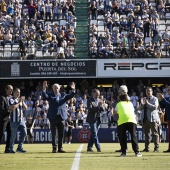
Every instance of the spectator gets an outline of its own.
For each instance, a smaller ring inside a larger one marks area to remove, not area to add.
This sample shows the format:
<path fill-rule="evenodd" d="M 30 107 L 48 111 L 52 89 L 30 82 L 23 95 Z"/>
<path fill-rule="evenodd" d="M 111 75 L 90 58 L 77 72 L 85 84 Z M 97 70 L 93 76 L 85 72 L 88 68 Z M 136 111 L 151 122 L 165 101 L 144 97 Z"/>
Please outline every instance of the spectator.
<path fill-rule="evenodd" d="M 141 114 L 141 118 L 143 130 L 144 130 L 145 138 L 145 147 L 143 151 L 144 152 L 149 152 L 150 148 L 149 149 L 150 139 L 150 131 L 151 129 L 153 138 L 154 146 L 154 152 L 159 152 L 159 140 L 158 125 L 160 121 L 160 119 L 158 113 L 158 100 L 155 96 L 151 95 L 153 94 L 153 91 L 151 87 L 147 87 L 146 90 L 146 97 L 141 100 L 141 104 L 138 109 L 144 111 Z"/>
<path fill-rule="evenodd" d="M 63 49 L 64 45 L 64 41 L 65 39 L 64 35 L 64 31 L 63 30 L 61 31 L 60 32 L 57 36 L 58 46 L 57 50 L 57 54 L 56 58 L 59 58 L 57 57 L 61 58 L 65 58 L 64 47 Z"/>
<path fill-rule="evenodd" d="M 149 45 L 148 43 L 145 47 L 145 52 L 146 58 L 153 58 L 154 56 L 154 48 L 152 43 L 150 40 Z"/>
<path fill-rule="evenodd" d="M 33 139 L 34 141 L 33 136 L 34 138 L 33 133 L 34 126 L 35 120 L 30 116 L 32 115 L 28 115 L 26 120 L 27 134 L 28 143 L 33 143 Z"/>
<path fill-rule="evenodd" d="M 112 25 L 113 27 L 118 26 L 120 25 L 119 14 L 116 12 L 114 12 L 111 17 L 112 17 L 113 24 Z M 112 33 L 112 30 L 109 32 Z"/>
<path fill-rule="evenodd" d="M 28 8 L 29 20 L 30 23 L 32 17 L 33 19 L 36 13 L 36 7 L 34 3 L 33 4 L 33 0 L 31 0 L 30 3 L 29 5 L 28 3 Z"/>
<path fill-rule="evenodd" d="M 97 5 L 95 1 L 93 1 L 89 8 L 91 14 L 92 20 L 96 20 L 97 18 Z"/>
<path fill-rule="evenodd" d="M 164 19 L 165 15 L 165 5 L 163 1 L 160 1 L 160 4 L 158 6 L 158 14 L 160 19 Z"/>
<path fill-rule="evenodd" d="M 43 118 L 43 128 L 46 129 L 50 129 L 50 122 L 48 118 L 47 119 L 47 115 L 44 115 Z"/>
<path fill-rule="evenodd" d="M 31 96 L 28 96 L 27 100 L 25 102 L 27 106 L 27 109 L 25 111 L 25 116 L 26 120 L 29 114 L 31 118 L 32 116 L 33 118 L 33 106 L 34 104 L 32 100 L 31 101 Z"/>
<path fill-rule="evenodd" d="M 7 45 L 5 44 L 10 43 L 11 46 L 13 44 L 12 39 L 12 35 L 10 30 L 8 29 L 5 35 L 4 36 L 4 45 Z"/>
<path fill-rule="evenodd" d="M 59 20 L 59 7 L 60 7 L 58 2 L 54 1 L 54 4 L 52 10 L 53 8 L 53 21 L 58 20 Z"/>
<path fill-rule="evenodd" d="M 72 136 L 72 129 L 74 129 L 74 124 L 71 118 L 72 117 L 68 117 L 66 124 L 66 134 L 65 143 L 71 144 Z"/>
<path fill-rule="evenodd" d="M 170 0 L 166 0 L 165 5 L 165 12 L 168 13 L 170 12 Z"/>
<path fill-rule="evenodd" d="M 44 125 L 43 123 L 43 119 L 42 121 L 41 115 L 38 115 L 35 120 L 34 127 L 40 129 L 42 129 Z"/>
<path fill-rule="evenodd" d="M 50 0 L 47 0 L 45 7 L 45 17 L 47 22 L 47 19 L 48 17 L 51 22 L 52 7 L 52 3 L 51 5 Z"/>
<path fill-rule="evenodd" d="M 119 5 L 117 1 L 118 0 L 114 0 L 113 2 L 112 0 L 111 13 L 112 15 L 115 11 L 116 12 L 118 13 L 119 9 Z"/>
<path fill-rule="evenodd" d="M 67 38 L 69 40 L 67 41 L 69 45 L 72 44 L 74 44 L 75 46 L 76 42 L 76 38 L 73 31 L 72 31 L 68 32 Z"/>
<path fill-rule="evenodd" d="M 62 12 L 62 19 L 63 19 L 67 20 L 68 18 L 68 11 L 69 7 L 66 1 L 63 1 L 61 6 Z"/>
<path fill-rule="evenodd" d="M 126 5 L 124 0 L 121 0 L 120 2 L 119 9 L 119 13 L 118 11 L 119 15 L 121 15 L 125 14 Z"/>

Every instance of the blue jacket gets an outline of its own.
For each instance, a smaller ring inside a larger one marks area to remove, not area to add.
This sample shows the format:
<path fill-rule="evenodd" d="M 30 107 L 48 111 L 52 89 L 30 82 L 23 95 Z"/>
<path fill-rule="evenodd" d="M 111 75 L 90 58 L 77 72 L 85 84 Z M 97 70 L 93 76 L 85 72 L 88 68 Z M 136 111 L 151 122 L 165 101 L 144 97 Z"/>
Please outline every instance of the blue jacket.
<path fill-rule="evenodd" d="M 170 98 L 164 98 L 164 99 L 160 101 L 160 104 L 164 106 L 165 108 L 165 112 L 167 117 L 167 121 L 170 121 Z"/>
<path fill-rule="evenodd" d="M 66 105 L 66 101 L 74 97 L 75 93 L 75 92 L 70 93 L 72 94 L 59 93 L 59 98 L 58 102 L 56 99 L 56 95 L 53 93 L 47 93 L 46 91 L 42 91 L 42 93 L 43 99 L 48 100 L 49 104 L 49 108 L 47 116 L 50 119 L 48 120 L 52 120 L 56 118 L 57 114 L 61 115 L 62 119 L 65 120 L 68 118 L 67 114 Z"/>

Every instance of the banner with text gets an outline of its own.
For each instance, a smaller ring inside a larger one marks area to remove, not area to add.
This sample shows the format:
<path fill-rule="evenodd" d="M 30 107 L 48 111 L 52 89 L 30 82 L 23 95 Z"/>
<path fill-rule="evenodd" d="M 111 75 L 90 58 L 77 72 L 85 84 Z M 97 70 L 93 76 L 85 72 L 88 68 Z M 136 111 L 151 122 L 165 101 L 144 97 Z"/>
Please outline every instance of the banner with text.
<path fill-rule="evenodd" d="M 102 59 L 101 60 L 97 60 L 97 77 L 100 78 L 122 77 L 169 77 L 170 67 L 170 59 L 113 59 L 115 60 L 111 59 L 106 60 Z"/>
<path fill-rule="evenodd" d="M 118 142 L 117 129 L 115 128 L 105 129 L 107 128 L 100 128 L 98 134 L 99 140 L 101 143 L 105 143 Z M 72 143 L 86 143 L 88 142 L 90 138 L 90 134 L 91 134 L 89 129 L 73 129 L 72 138 Z M 49 130 L 39 129 L 34 129 L 34 143 L 51 143 L 52 139 L 51 135 L 51 131 L 48 129 Z M 145 139 L 144 136 L 142 128 L 138 128 L 137 131 L 137 135 L 139 143 L 140 142 L 144 142 Z M 166 127 L 165 129 L 163 129 L 161 137 L 162 142 L 167 142 L 168 140 L 168 131 Z M 16 140 L 16 144 L 19 140 L 20 134 L 20 132 L 17 132 Z M 131 137 L 129 133 L 127 133 L 127 140 L 128 142 L 131 141 Z M 6 141 L 7 137 L 6 131 L 2 142 L 3 143 Z M 27 143 L 27 139 L 26 137 L 25 143 Z"/>
<path fill-rule="evenodd" d="M 35 60 L 31 61 L 27 60 L 28 61 L 1 61 L 0 64 L 0 78 L 40 78 L 67 77 L 96 77 L 96 60 L 65 60 L 45 61 L 40 60 L 42 61 Z"/>

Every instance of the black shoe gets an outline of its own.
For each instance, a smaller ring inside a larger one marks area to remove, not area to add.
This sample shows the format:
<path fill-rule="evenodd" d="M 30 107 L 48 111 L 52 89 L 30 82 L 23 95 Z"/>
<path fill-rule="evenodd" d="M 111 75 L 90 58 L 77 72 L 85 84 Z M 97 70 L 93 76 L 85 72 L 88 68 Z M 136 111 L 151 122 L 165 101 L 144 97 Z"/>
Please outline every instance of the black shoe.
<path fill-rule="evenodd" d="M 89 152 L 93 152 L 92 148 L 87 148 L 88 153 Z"/>
<path fill-rule="evenodd" d="M 16 152 L 12 150 L 9 152 L 12 153 L 12 154 Z"/>
<path fill-rule="evenodd" d="M 10 153 L 10 149 L 5 149 L 4 153 Z"/>
<path fill-rule="evenodd" d="M 57 151 L 57 147 L 53 147 L 52 153 L 56 153 Z"/>
<path fill-rule="evenodd" d="M 170 149 L 167 150 L 162 152 L 165 153 L 169 153 L 170 151 Z"/>
<path fill-rule="evenodd" d="M 153 152 L 159 152 L 159 149 L 157 148 L 155 148 Z"/>
<path fill-rule="evenodd" d="M 145 149 L 141 152 L 149 152 L 149 149 Z"/>
<path fill-rule="evenodd" d="M 97 149 L 97 152 L 101 152 L 101 149 Z"/>
<path fill-rule="evenodd" d="M 58 149 L 58 152 L 60 153 L 64 153 L 66 152 L 62 149 Z"/>
<path fill-rule="evenodd" d="M 57 153 L 57 150 L 54 150 L 53 148 L 52 153 Z"/>
<path fill-rule="evenodd" d="M 121 149 L 119 150 L 114 151 L 116 152 L 122 152 Z M 128 152 L 128 149 L 126 149 L 126 152 Z"/>
<path fill-rule="evenodd" d="M 25 153 L 26 153 L 26 149 L 25 151 L 22 147 L 21 149 L 17 148 L 16 152 Z"/>
<path fill-rule="evenodd" d="M 119 150 L 114 151 L 116 152 L 122 152 L 121 149 Z"/>

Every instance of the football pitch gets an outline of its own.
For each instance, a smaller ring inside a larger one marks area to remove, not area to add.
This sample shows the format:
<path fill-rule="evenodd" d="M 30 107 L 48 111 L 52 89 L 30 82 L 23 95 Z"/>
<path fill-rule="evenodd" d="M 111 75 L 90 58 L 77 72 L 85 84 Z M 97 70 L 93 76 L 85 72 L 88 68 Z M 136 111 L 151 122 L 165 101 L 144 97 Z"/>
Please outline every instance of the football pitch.
<path fill-rule="evenodd" d="M 86 152 L 87 146 L 86 142 L 83 144 L 79 143 L 77 144 L 64 144 L 63 148 L 67 153 L 51 153 L 52 148 L 50 144 L 24 144 L 24 149 L 27 150 L 27 153 L 3 154 L 5 145 L 0 145 L 0 170 L 60 170 L 156 170 L 160 169 L 165 170 L 170 170 L 170 153 L 163 153 L 163 151 L 167 149 L 168 143 L 160 143 L 160 148 L 158 153 L 154 153 L 153 150 L 154 147 L 152 142 L 150 145 L 151 150 L 147 153 L 141 152 L 143 157 L 136 157 L 131 148 L 132 148 L 130 143 L 128 143 L 128 152 L 126 157 L 120 157 L 120 153 L 116 153 L 115 150 L 120 149 L 119 143 L 101 143 L 102 153 L 97 152 L 95 148 L 93 153 Z M 144 150 L 144 143 L 139 143 L 140 150 Z M 15 144 L 15 148 L 18 146 Z"/>

